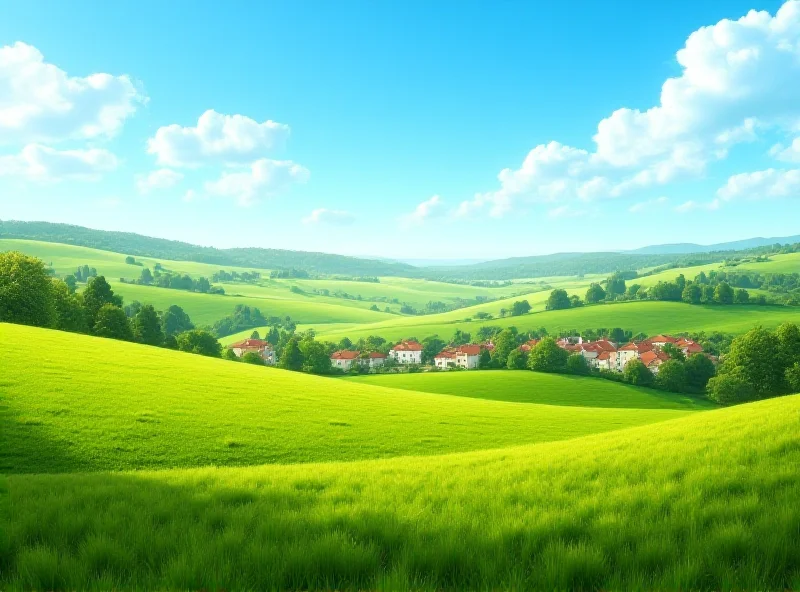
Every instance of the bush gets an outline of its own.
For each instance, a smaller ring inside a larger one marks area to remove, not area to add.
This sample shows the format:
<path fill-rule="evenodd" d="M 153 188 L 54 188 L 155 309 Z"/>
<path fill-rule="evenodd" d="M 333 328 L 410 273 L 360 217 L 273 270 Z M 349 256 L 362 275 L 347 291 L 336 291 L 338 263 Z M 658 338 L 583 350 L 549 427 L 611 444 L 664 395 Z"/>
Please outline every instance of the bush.
<path fill-rule="evenodd" d="M 558 346 L 553 338 L 549 337 L 543 339 L 531 350 L 528 360 L 528 366 L 531 370 L 545 372 L 565 372 L 569 353 Z"/>
<path fill-rule="evenodd" d="M 39 259 L 13 251 L 0 254 L 0 322 L 6 322 L 45 327 L 49 327 L 53 324 L 54 316 L 51 281 L 43 262 Z"/>
<path fill-rule="evenodd" d="M 177 342 L 178 348 L 182 351 L 198 354 L 211 357 L 221 357 L 222 346 L 212 334 L 204 330 L 194 329 L 182 333 L 177 336 Z"/>
<path fill-rule="evenodd" d="M 746 379 L 737 372 L 732 372 L 719 375 L 709 380 L 708 384 L 709 398 L 723 405 L 728 405 L 752 401 L 758 399 L 758 395 L 755 389 L 748 383 Z"/>
<path fill-rule="evenodd" d="M 134 337 L 129 321 L 122 308 L 111 304 L 104 304 L 97 312 L 93 330 L 94 334 L 103 337 L 128 341 L 132 341 Z"/>
<path fill-rule="evenodd" d="M 245 363 L 256 365 L 266 365 L 266 363 L 262 357 L 258 354 L 254 352 L 247 352 L 241 357 L 241 361 Z"/>
<path fill-rule="evenodd" d="M 665 390 L 676 392 L 685 392 L 687 385 L 687 373 L 683 362 L 675 359 L 669 359 L 660 366 L 659 371 L 655 379 L 657 386 Z"/>
<path fill-rule="evenodd" d="M 518 349 L 515 349 L 509 353 L 507 360 L 507 368 L 512 370 L 519 369 L 525 369 L 527 361 L 525 353 Z"/>
<path fill-rule="evenodd" d="M 708 382 L 715 374 L 715 368 L 713 362 L 705 355 L 698 353 L 692 355 L 686 360 L 685 365 L 687 384 L 689 388 L 699 391 L 705 390 Z"/>
<path fill-rule="evenodd" d="M 568 357 L 566 363 L 566 372 L 575 375 L 588 375 L 591 371 L 590 367 L 583 355 L 579 354 L 573 354 Z"/>
<path fill-rule="evenodd" d="M 796 362 L 794 365 L 787 369 L 785 375 L 787 384 L 792 392 L 800 393 L 800 362 Z"/>
<path fill-rule="evenodd" d="M 654 376 L 646 366 L 639 359 L 632 359 L 624 366 L 623 374 L 625 382 L 633 385 L 642 386 L 651 386 L 654 381 Z"/>

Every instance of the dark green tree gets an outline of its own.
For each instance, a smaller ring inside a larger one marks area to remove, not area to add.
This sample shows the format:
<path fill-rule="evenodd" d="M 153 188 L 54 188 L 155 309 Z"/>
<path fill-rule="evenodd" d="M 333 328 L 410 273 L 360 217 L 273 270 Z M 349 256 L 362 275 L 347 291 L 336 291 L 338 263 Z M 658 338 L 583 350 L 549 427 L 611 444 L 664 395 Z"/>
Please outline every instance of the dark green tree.
<path fill-rule="evenodd" d="M 706 356 L 700 353 L 696 353 L 688 357 L 685 364 L 687 384 L 690 389 L 700 392 L 704 391 L 708 382 L 715 374 L 715 367 L 712 361 Z"/>
<path fill-rule="evenodd" d="M 314 339 L 313 337 L 307 336 L 300 341 L 299 348 L 303 357 L 303 361 L 302 370 L 314 374 L 330 374 L 331 366 L 330 354 L 324 344 Z"/>
<path fill-rule="evenodd" d="M 511 312 L 512 316 L 518 316 L 526 314 L 531 310 L 531 306 L 527 300 L 523 300 L 519 301 L 515 301 L 512 306 Z"/>
<path fill-rule="evenodd" d="M 211 288 L 210 283 L 208 279 L 204 277 L 200 277 L 195 284 L 195 289 L 199 292 L 204 293 L 208 293 Z"/>
<path fill-rule="evenodd" d="M 605 291 L 600 284 L 596 283 L 592 283 L 588 289 L 585 296 L 585 300 L 587 304 L 592 304 L 600 302 L 605 299 L 606 295 Z"/>
<path fill-rule="evenodd" d="M 507 362 L 506 366 L 508 369 L 517 370 L 525 369 L 527 364 L 527 358 L 526 353 L 517 348 L 510 352 L 507 358 Z"/>
<path fill-rule="evenodd" d="M 299 345 L 299 338 L 293 335 L 288 341 L 284 347 L 278 363 L 279 367 L 287 370 L 300 371 L 303 369 L 303 355 Z"/>
<path fill-rule="evenodd" d="M 760 398 L 780 393 L 784 390 L 785 368 L 780 362 L 780 344 L 774 333 L 759 327 L 733 340 L 720 372 L 720 374 L 726 374 L 734 372 L 752 388 Z"/>
<path fill-rule="evenodd" d="M 550 337 L 546 337 L 533 347 L 530 352 L 528 358 L 528 367 L 532 370 L 542 372 L 565 372 L 568 358 L 570 353 L 558 346 L 554 338 Z"/>
<path fill-rule="evenodd" d="M 691 283 L 687 284 L 683 290 L 681 297 L 683 301 L 692 304 L 701 304 L 703 292 L 701 286 L 695 283 Z"/>
<path fill-rule="evenodd" d="M 265 339 L 269 343 L 274 347 L 278 344 L 280 337 L 280 332 L 278 328 L 274 326 L 270 327 Z"/>
<path fill-rule="evenodd" d="M 147 304 L 142 306 L 133 318 L 133 334 L 136 341 L 142 343 L 149 345 L 158 346 L 162 345 L 164 341 L 164 335 L 161 325 L 161 321 L 158 314 L 152 305 Z"/>
<path fill-rule="evenodd" d="M 108 338 L 129 341 L 133 341 L 133 335 L 129 321 L 121 307 L 108 303 L 101 306 L 95 316 L 95 322 L 93 328 L 93 333 L 98 336 Z"/>
<path fill-rule="evenodd" d="M 664 344 L 663 351 L 672 359 L 677 360 L 681 362 L 685 362 L 685 354 L 678 347 L 671 343 Z"/>
<path fill-rule="evenodd" d="M 626 292 L 626 284 L 624 276 L 619 271 L 608 278 L 606 288 L 607 295 L 614 296 L 621 295 Z"/>
<path fill-rule="evenodd" d="M 622 328 L 613 328 L 609 331 L 608 335 L 608 339 L 613 342 L 619 344 L 628 340 L 625 332 Z"/>
<path fill-rule="evenodd" d="M 518 347 L 516 335 L 511 329 L 504 329 L 495 337 L 494 344 L 494 348 L 491 353 L 492 366 L 496 368 L 503 368 L 507 367 L 507 363 L 510 353 Z"/>
<path fill-rule="evenodd" d="M 748 304 L 750 300 L 749 294 L 747 290 L 742 288 L 740 288 L 735 291 L 734 298 L 734 302 L 737 304 Z"/>
<path fill-rule="evenodd" d="M 54 322 L 53 327 L 59 330 L 82 333 L 87 333 L 88 331 L 81 295 L 71 291 L 66 283 L 60 280 L 53 280 L 52 292 L 54 311 Z"/>
<path fill-rule="evenodd" d="M 800 362 L 796 362 L 794 365 L 788 368 L 785 373 L 785 379 L 790 391 L 794 393 L 800 393 Z"/>
<path fill-rule="evenodd" d="M 74 275 L 70 274 L 65 277 L 64 280 L 65 284 L 68 286 L 70 293 L 74 293 L 77 288 L 77 281 Z"/>
<path fill-rule="evenodd" d="M 725 282 L 721 282 L 716 287 L 714 293 L 714 301 L 719 304 L 727 304 L 725 305 L 733 304 L 734 300 L 734 291 L 729 284 Z"/>
<path fill-rule="evenodd" d="M 5 322 L 45 327 L 49 327 L 53 325 L 55 311 L 53 306 L 52 283 L 46 268 L 41 260 L 15 251 L 0 253 L 0 322 Z"/>
<path fill-rule="evenodd" d="M 240 359 L 235 353 L 232 349 L 225 349 L 223 356 L 224 359 L 232 361 L 240 361 Z"/>
<path fill-rule="evenodd" d="M 434 336 L 428 337 L 422 340 L 421 344 L 423 345 L 422 356 L 422 364 L 429 364 L 433 362 L 434 357 L 445 347 L 446 343 L 435 335 Z"/>
<path fill-rule="evenodd" d="M 546 303 L 546 310 L 555 310 L 568 309 L 571 305 L 569 296 L 565 290 L 561 289 L 556 289 L 551 292 Z"/>
<path fill-rule="evenodd" d="M 652 372 L 638 359 L 633 359 L 626 364 L 623 370 L 623 379 L 628 383 L 639 386 L 649 386 L 653 384 L 654 380 Z"/>
<path fill-rule="evenodd" d="M 195 328 L 191 321 L 188 314 L 179 306 L 175 305 L 171 305 L 162 315 L 162 325 L 165 336 L 173 336 Z"/>
<path fill-rule="evenodd" d="M 178 348 L 182 351 L 193 353 L 210 357 L 221 357 L 222 351 L 222 346 L 212 334 L 206 331 L 198 329 L 192 329 L 178 334 L 176 338 Z"/>
<path fill-rule="evenodd" d="M 688 384 L 687 373 L 683 362 L 675 359 L 670 359 L 661 364 L 656 379 L 656 385 L 663 389 L 674 392 L 685 392 Z"/>
<path fill-rule="evenodd" d="M 723 405 L 729 405 L 756 400 L 758 395 L 750 383 L 736 371 L 732 371 L 727 373 L 718 375 L 709 380 L 708 385 L 709 398 Z"/>
<path fill-rule="evenodd" d="M 565 369 L 567 373 L 575 375 L 586 375 L 590 374 L 591 370 L 585 358 L 580 354 L 572 354 L 567 358 L 566 367 Z"/>
<path fill-rule="evenodd" d="M 143 268 L 141 272 L 139 280 L 139 283 L 145 285 L 150 285 L 153 281 L 153 277 L 151 271 L 147 268 Z"/>
<path fill-rule="evenodd" d="M 103 305 L 110 304 L 120 308 L 122 305 L 122 301 L 120 297 L 116 296 L 104 276 L 97 276 L 89 278 L 87 286 L 83 292 L 84 304 L 88 323 L 92 326 L 94 326 L 98 312 Z"/>
<path fill-rule="evenodd" d="M 247 352 L 241 357 L 241 361 L 245 363 L 256 365 L 266 365 L 265 361 L 258 353 L 252 352 Z"/>
<path fill-rule="evenodd" d="M 491 354 L 488 349 L 482 349 L 479 358 L 478 368 L 483 370 L 491 368 Z"/>
<path fill-rule="evenodd" d="M 251 339 L 260 339 L 260 335 L 258 331 L 257 330 L 253 330 L 250 336 Z"/>

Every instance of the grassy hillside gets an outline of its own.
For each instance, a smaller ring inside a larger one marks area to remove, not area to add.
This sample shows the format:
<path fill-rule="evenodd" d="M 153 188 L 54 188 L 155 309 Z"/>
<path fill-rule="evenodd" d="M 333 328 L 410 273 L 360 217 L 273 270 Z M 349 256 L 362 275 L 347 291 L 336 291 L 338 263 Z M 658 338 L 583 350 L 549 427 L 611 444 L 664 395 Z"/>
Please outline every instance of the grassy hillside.
<path fill-rule="evenodd" d="M 47 476 L 14 475 L 0 480 L 0 490 L 6 489 L 5 538 L 0 538 L 1 589 L 271 589 L 441 589 L 784 590 L 800 588 L 800 442 L 797 437 L 800 395 L 703 413 L 663 423 L 567 441 L 438 457 L 308 465 Z"/>
<path fill-rule="evenodd" d="M 511 402 L 588 407 L 660 409 L 708 409 L 716 406 L 705 399 L 635 387 L 595 378 L 571 376 L 524 371 L 483 371 L 463 372 L 454 371 L 434 373 L 376 375 L 367 375 L 343 379 L 350 382 L 416 391 Z"/>
<path fill-rule="evenodd" d="M 516 404 L 397 390 L 243 364 L 116 341 L 0 323 L 0 359 L 4 360 L 0 408 L 0 472 L 31 473 L 349 460 L 465 451 L 560 439 L 659 421 L 687 414 L 687 410 L 651 409 L 604 409 Z"/>
<path fill-rule="evenodd" d="M 749 262 L 738 265 L 734 267 L 726 267 L 725 270 L 736 271 L 755 271 L 761 273 L 800 273 L 800 253 L 792 253 L 788 254 L 770 255 L 769 261 L 763 262 Z"/>
<path fill-rule="evenodd" d="M 377 323 L 357 325 L 318 324 L 312 325 L 321 338 L 337 341 L 346 335 L 352 339 L 369 335 L 380 335 L 388 339 L 397 339 L 414 336 L 420 339 L 433 334 L 447 339 L 458 329 L 472 333 L 485 324 L 503 327 L 516 326 L 520 331 L 545 327 L 550 333 L 560 331 L 618 327 L 648 334 L 700 331 L 716 331 L 742 333 L 759 324 L 770 328 L 787 321 L 800 322 L 800 308 L 777 306 L 695 306 L 681 303 L 648 301 L 634 301 L 623 303 L 589 306 L 574 309 L 540 312 L 502 319 L 441 322 L 440 315 L 430 315 L 422 317 L 397 317 Z M 463 309 L 459 312 L 462 319 L 470 315 L 470 309 Z"/>

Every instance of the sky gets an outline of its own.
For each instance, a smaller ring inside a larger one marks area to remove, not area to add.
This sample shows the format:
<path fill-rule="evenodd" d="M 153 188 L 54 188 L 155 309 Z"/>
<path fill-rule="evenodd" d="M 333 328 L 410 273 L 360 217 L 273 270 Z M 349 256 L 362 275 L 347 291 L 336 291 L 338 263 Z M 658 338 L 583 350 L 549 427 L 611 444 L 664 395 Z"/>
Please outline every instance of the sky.
<path fill-rule="evenodd" d="M 220 247 L 264 247 L 407 259 L 486 259 L 570 251 L 605 251 L 676 242 L 712 243 L 761 236 L 800 234 L 800 1 L 721 0 L 530 2 L 425 1 L 85 2 L 0 1 L 0 220 L 41 220 L 138 233 Z"/>

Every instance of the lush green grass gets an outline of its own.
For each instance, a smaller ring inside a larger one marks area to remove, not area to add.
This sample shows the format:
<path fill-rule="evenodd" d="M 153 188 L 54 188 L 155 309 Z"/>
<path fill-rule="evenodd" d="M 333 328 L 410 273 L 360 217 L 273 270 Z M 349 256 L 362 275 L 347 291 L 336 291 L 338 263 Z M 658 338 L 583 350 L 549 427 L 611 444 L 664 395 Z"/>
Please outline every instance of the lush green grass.
<path fill-rule="evenodd" d="M 660 409 L 603 409 L 508 403 L 390 389 L 260 367 L 116 341 L 0 323 L 0 357 L 3 361 L 0 396 L 0 472 L 58 472 L 352 460 L 407 455 L 429 455 L 563 439 L 683 416 L 687 411 Z"/>
<path fill-rule="evenodd" d="M 445 394 L 501 401 L 587 407 L 697 410 L 715 408 L 714 404 L 704 398 L 695 398 L 683 395 L 630 386 L 592 377 L 580 377 L 524 371 L 493 370 L 489 371 L 468 371 L 433 372 L 414 374 L 368 375 L 343 379 L 355 383 L 366 384 L 414 391 Z"/>
<path fill-rule="evenodd" d="M 336 341 L 346 336 L 352 339 L 369 335 L 378 335 L 394 340 L 412 336 L 421 339 L 434 334 L 447 339 L 458 329 L 468 332 L 474 332 L 483 325 L 491 325 L 503 327 L 514 326 L 523 331 L 544 327 L 552 333 L 564 330 L 577 330 L 618 327 L 647 334 L 707 331 L 742 333 L 760 324 L 770 328 L 787 321 L 800 322 L 800 307 L 766 306 L 696 306 L 680 303 L 645 301 L 623 302 L 556 311 L 536 312 L 520 316 L 501 319 L 441 322 L 441 314 L 422 317 L 397 317 L 376 323 L 364 324 L 311 324 L 321 338 Z M 460 313 L 465 316 L 470 309 L 464 309 Z"/>
<path fill-rule="evenodd" d="M 799 437 L 800 395 L 704 413 L 663 423 L 568 441 L 439 457 L 309 465 L 48 476 L 17 475 L 6 478 L 5 538 L 0 538 L 0 589 L 367 589 L 784 590 L 800 588 L 800 441 Z"/>
<path fill-rule="evenodd" d="M 768 262 L 756 262 L 752 261 L 740 264 L 734 267 L 728 267 L 722 268 L 726 271 L 755 271 L 761 273 L 800 273 L 800 253 L 789 253 L 791 254 L 770 255 Z"/>

